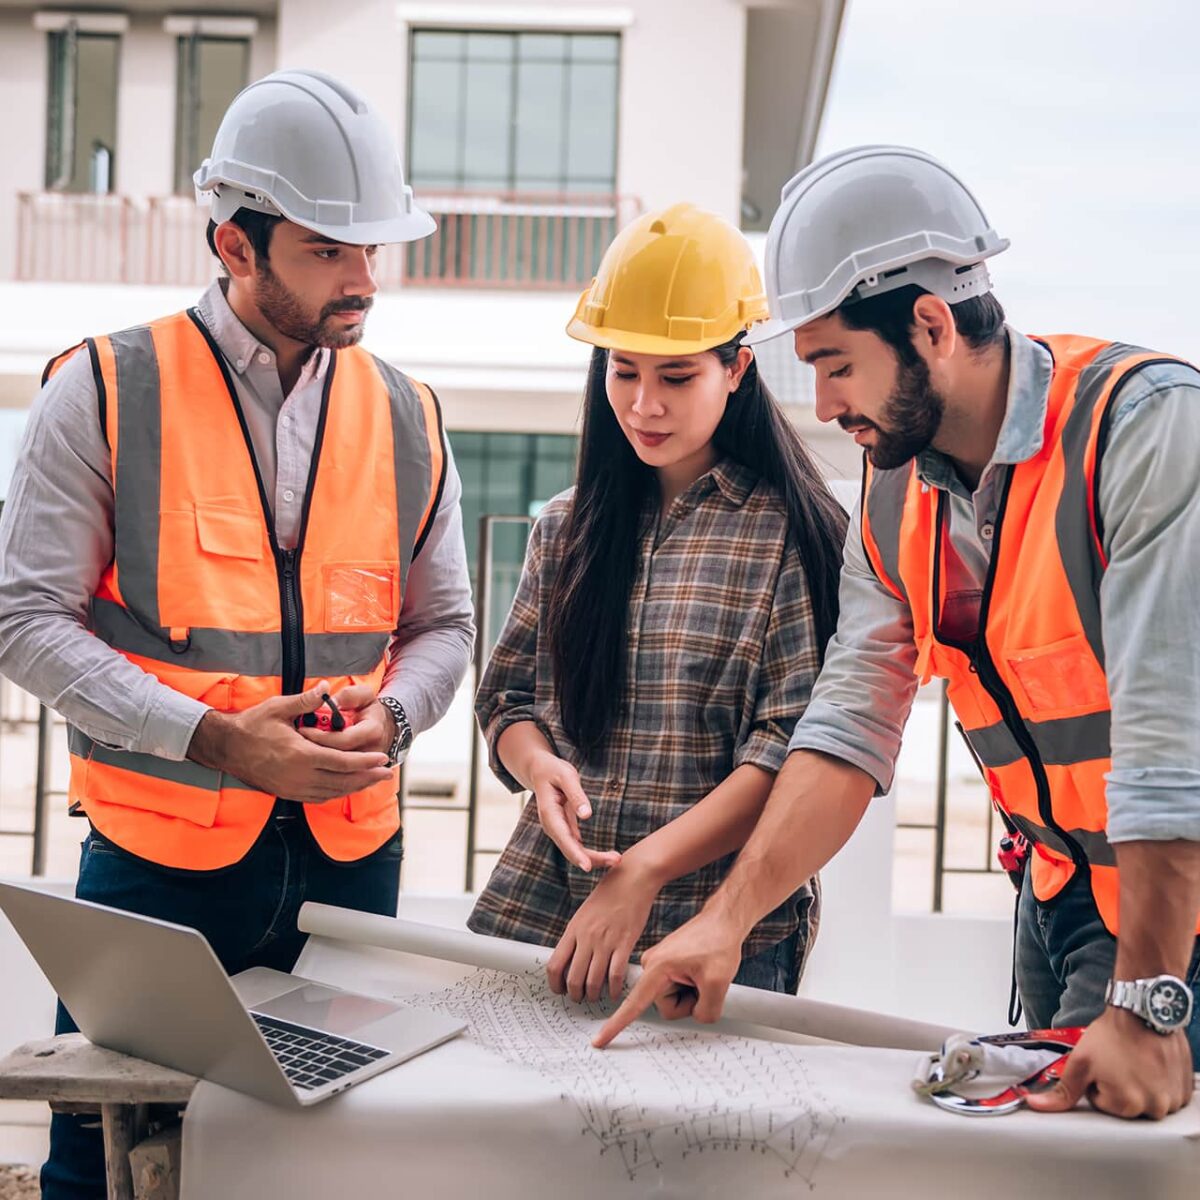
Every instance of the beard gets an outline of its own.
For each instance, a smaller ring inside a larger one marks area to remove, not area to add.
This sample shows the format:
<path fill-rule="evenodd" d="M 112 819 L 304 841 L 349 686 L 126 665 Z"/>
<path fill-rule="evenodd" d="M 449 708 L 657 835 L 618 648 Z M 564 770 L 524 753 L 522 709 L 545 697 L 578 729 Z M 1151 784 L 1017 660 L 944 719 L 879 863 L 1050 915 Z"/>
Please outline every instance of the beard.
<path fill-rule="evenodd" d="M 877 433 L 873 445 L 867 448 L 867 455 L 873 467 L 879 470 L 895 469 L 909 462 L 931 444 L 939 429 L 945 412 L 945 398 L 931 386 L 928 368 L 924 361 L 918 358 L 915 363 L 900 363 L 896 385 L 885 405 L 880 423 L 838 418 L 843 428 L 854 429 L 873 427 Z"/>
<path fill-rule="evenodd" d="M 353 346 L 362 339 L 366 321 L 346 327 L 333 319 L 336 313 L 351 311 L 368 311 L 373 303 L 370 297 L 347 297 L 325 305 L 315 316 L 292 291 L 288 289 L 266 262 L 261 262 L 256 280 L 255 301 L 264 318 L 283 335 L 299 343 L 334 350 Z"/>

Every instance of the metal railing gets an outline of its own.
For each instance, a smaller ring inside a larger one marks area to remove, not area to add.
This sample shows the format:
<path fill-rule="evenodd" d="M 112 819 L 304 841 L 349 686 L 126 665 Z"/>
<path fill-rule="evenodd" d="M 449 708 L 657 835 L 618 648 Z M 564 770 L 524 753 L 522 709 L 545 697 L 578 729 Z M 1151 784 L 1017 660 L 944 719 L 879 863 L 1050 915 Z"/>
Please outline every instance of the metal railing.
<path fill-rule="evenodd" d="M 456 193 L 421 198 L 438 222 L 436 233 L 416 243 L 380 247 L 377 272 L 381 286 L 553 289 L 582 289 L 593 276 L 601 255 L 617 231 L 641 210 L 637 200 L 611 195 L 492 193 Z M 156 197 L 140 202 L 124 196 L 41 192 L 19 193 L 17 277 L 18 281 L 85 282 L 202 286 L 213 278 L 215 267 L 204 236 L 209 214 L 188 196 Z"/>

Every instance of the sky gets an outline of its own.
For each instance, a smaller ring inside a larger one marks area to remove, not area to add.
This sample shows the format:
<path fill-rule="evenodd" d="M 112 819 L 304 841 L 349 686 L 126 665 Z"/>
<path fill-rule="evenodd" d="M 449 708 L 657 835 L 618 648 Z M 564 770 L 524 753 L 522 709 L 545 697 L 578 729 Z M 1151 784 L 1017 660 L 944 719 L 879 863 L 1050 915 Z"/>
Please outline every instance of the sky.
<path fill-rule="evenodd" d="M 899 143 L 919 147 L 939 157 L 966 182 L 996 229 L 1013 244 L 990 262 L 995 289 L 1014 325 L 1026 332 L 1084 334 L 1120 339 L 1200 361 L 1200 71 L 1200 7 L 1183 0 L 1092 0 L 849 0 L 818 148 L 819 155 L 862 143 Z"/>

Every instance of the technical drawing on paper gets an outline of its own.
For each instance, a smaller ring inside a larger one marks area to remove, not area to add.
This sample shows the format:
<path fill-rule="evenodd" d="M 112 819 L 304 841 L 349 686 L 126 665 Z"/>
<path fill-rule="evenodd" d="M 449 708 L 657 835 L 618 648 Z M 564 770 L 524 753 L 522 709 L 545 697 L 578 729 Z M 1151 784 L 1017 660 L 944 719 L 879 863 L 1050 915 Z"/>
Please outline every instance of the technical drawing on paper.
<path fill-rule="evenodd" d="M 758 1156 L 809 1187 L 828 1144 L 845 1119 L 814 1086 L 796 1046 L 708 1032 L 667 1030 L 644 1024 L 631 1026 L 622 1036 L 622 1045 L 601 1053 L 589 1044 L 599 1021 L 609 1010 L 599 1005 L 577 1004 L 550 992 L 542 969 L 518 975 L 482 969 L 443 991 L 405 997 L 405 1001 L 446 1012 L 468 1022 L 472 1040 L 509 1061 L 533 1068 L 560 1088 L 563 1099 L 576 1105 L 583 1119 L 583 1134 L 594 1137 L 602 1154 L 619 1154 L 630 1179 L 672 1160 L 702 1153 L 738 1152 Z"/>

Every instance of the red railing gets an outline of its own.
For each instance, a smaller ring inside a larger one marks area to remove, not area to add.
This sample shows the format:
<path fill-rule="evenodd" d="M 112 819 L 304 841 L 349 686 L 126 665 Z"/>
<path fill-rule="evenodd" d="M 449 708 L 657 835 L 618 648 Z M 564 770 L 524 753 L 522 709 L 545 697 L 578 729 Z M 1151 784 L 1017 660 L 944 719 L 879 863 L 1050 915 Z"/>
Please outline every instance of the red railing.
<path fill-rule="evenodd" d="M 564 289 L 576 290 L 586 285 L 613 235 L 641 209 L 636 200 L 611 195 L 458 193 L 421 198 L 438 222 L 437 232 L 420 242 L 381 248 L 378 271 L 381 286 Z M 214 276 L 214 264 L 204 236 L 209 214 L 185 196 L 153 198 L 141 205 L 124 196 L 21 193 L 19 206 L 17 278 L 23 280 L 132 283 L 201 286 Z"/>

